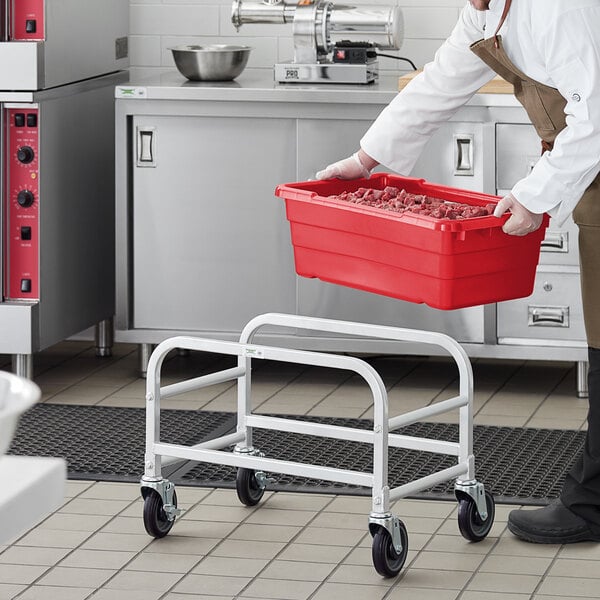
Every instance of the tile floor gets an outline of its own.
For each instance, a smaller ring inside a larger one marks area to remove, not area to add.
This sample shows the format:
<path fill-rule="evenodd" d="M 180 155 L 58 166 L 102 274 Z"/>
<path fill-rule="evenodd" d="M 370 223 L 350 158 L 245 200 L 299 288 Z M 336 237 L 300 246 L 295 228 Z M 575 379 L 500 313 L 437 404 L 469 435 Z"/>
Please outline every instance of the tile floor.
<path fill-rule="evenodd" d="M 409 555 L 400 577 L 384 580 L 372 568 L 367 520 L 371 499 L 363 497 L 267 492 L 258 507 L 243 507 L 232 490 L 178 487 L 179 505 L 186 510 L 167 537 L 155 541 L 145 533 L 141 516 L 142 505 L 137 484 L 70 481 L 62 508 L 0 550 L 0 600 L 160 600 L 331 600 L 346 599 L 377 600 L 560 600 L 600 598 L 600 545 L 586 543 L 561 547 L 533 545 L 518 541 L 506 530 L 506 518 L 513 506 L 499 505 L 491 534 L 481 543 L 469 543 L 458 534 L 455 502 L 400 500 L 392 509 L 405 522 L 409 535 Z M 474 360 L 476 424 L 541 427 L 584 428 L 587 401 L 576 398 L 574 364 Z M 143 407 L 145 381 L 139 377 L 137 347 L 117 343 L 112 358 L 96 359 L 91 342 L 65 341 L 35 357 L 35 380 L 43 390 L 43 402 Z M 326 369 L 266 363 L 254 370 L 254 396 L 257 411 L 353 417 L 370 417 L 370 396 L 353 376 Z M 454 363 L 445 359 L 369 357 L 389 388 L 390 414 L 397 414 L 456 394 L 457 374 Z M 170 400 L 168 408 L 234 410 L 234 390 L 228 383 Z M 193 354 L 172 356 L 164 369 L 166 383 L 222 364 L 219 357 Z M 9 357 L 0 357 L 0 368 L 10 369 Z"/>

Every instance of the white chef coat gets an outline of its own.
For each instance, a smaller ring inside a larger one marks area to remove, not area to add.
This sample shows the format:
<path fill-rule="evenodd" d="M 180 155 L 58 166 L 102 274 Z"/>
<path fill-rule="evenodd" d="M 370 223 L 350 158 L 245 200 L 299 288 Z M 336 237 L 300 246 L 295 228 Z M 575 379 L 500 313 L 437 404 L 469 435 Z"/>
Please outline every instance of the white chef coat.
<path fill-rule="evenodd" d="M 556 88 L 567 101 L 565 110 L 567 127 L 556 137 L 553 150 L 544 154 L 529 175 L 515 185 L 512 192 L 519 202 L 535 213 L 549 212 L 562 225 L 600 170 L 600 0 L 513 0 L 508 16 L 500 31 L 506 53 L 518 69 L 540 83 Z M 470 45 L 477 40 L 493 36 L 504 8 L 504 0 L 491 0 L 488 11 L 477 11 L 468 2 L 450 36 L 438 50 L 433 60 L 382 112 L 361 140 L 361 147 L 371 157 L 387 168 L 404 175 L 409 174 L 432 133 L 470 99 L 480 87 L 496 74 L 469 49 Z"/>

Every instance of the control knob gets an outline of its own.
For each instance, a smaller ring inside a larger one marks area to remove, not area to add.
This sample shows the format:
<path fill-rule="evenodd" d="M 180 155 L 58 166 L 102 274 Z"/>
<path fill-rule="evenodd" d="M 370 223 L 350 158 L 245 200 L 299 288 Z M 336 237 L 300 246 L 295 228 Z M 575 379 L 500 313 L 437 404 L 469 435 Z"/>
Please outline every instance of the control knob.
<path fill-rule="evenodd" d="M 35 154 L 33 149 L 29 146 L 23 146 L 18 149 L 17 153 L 17 157 L 18 161 L 24 164 L 28 164 L 32 162 L 34 158 Z"/>
<path fill-rule="evenodd" d="M 31 191 L 27 190 L 21 190 L 17 196 L 17 203 L 22 207 L 31 207 L 34 202 L 34 195 Z"/>

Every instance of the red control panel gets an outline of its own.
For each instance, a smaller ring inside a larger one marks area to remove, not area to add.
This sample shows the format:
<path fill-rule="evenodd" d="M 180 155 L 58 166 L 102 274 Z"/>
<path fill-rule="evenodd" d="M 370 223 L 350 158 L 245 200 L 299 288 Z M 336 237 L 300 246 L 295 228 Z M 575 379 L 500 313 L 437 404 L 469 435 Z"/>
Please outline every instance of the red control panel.
<path fill-rule="evenodd" d="M 11 0 L 11 16 L 12 30 L 11 39 L 20 41 L 27 40 L 45 40 L 44 23 L 44 0 Z"/>
<path fill-rule="evenodd" d="M 5 207 L 6 221 L 6 246 L 4 270 L 5 276 L 5 299 L 39 299 L 39 159 L 38 155 L 39 143 L 39 119 L 38 108 L 5 108 L 5 121 L 7 134 Z"/>

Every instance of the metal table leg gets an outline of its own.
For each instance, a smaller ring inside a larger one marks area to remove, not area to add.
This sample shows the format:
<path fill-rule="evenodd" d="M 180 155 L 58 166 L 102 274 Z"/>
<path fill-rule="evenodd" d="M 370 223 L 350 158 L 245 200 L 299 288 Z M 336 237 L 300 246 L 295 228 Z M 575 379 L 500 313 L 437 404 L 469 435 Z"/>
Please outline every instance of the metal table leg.
<path fill-rule="evenodd" d="M 32 380 L 33 378 L 33 354 L 16 354 L 12 356 L 12 370 L 16 375 Z"/>
<path fill-rule="evenodd" d="M 95 327 L 95 335 L 96 357 L 108 357 L 112 356 L 112 349 L 114 338 L 113 329 L 113 319 L 109 318 L 99 322 Z"/>
<path fill-rule="evenodd" d="M 588 398 L 588 383 L 587 379 L 588 373 L 588 366 L 589 366 L 587 361 L 578 361 L 577 364 L 577 397 L 582 398 Z"/>

